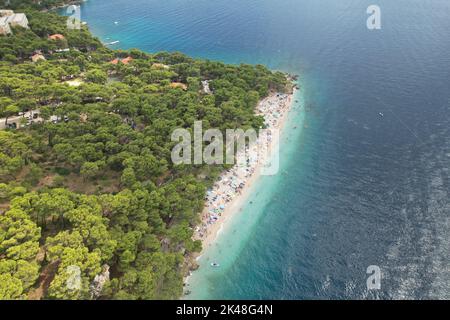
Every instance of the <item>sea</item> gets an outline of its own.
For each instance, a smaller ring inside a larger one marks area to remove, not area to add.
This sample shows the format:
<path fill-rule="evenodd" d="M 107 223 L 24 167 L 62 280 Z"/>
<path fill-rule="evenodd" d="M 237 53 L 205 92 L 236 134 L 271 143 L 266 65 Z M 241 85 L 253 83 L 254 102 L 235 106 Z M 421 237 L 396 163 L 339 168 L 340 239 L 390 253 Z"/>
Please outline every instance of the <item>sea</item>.
<path fill-rule="evenodd" d="M 198 261 L 200 268 L 189 277 L 185 290 L 190 292 L 187 299 L 450 299 L 450 0 L 411 1 L 397 0 L 87 0 L 81 7 L 81 19 L 87 22 L 92 32 L 113 49 L 139 48 L 148 52 L 179 51 L 192 56 L 231 63 L 263 64 L 272 69 L 299 75 L 300 88 L 280 142 L 280 170 L 276 176 L 264 176 L 253 186 L 251 195 L 229 224 L 222 229 L 214 245 L 206 249 Z M 380 22 L 379 28 L 369 28 L 371 21 Z M 210 267 L 214 260 L 220 267 Z"/>

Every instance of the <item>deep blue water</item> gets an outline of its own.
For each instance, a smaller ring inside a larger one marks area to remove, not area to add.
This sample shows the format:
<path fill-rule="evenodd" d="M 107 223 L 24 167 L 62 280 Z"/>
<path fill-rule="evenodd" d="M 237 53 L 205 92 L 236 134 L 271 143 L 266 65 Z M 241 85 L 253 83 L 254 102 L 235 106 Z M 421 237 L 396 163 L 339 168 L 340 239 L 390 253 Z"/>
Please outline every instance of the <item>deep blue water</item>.
<path fill-rule="evenodd" d="M 121 41 L 115 48 L 137 47 L 147 51 L 181 51 L 190 55 L 236 63 L 263 63 L 272 68 L 301 74 L 306 127 L 286 145 L 290 159 L 282 159 L 282 175 L 267 187 L 269 200 L 258 207 L 260 217 L 243 244 L 232 266 L 204 280 L 208 298 L 292 299 L 397 298 L 450 298 L 450 201 L 450 2 L 446 0 L 411 1 L 364 0 L 117 0 L 90 0 L 82 6 L 82 18 L 104 42 Z M 375 2 L 381 8 L 382 30 L 371 31 L 366 28 L 366 8 Z M 369 265 L 378 265 L 382 271 L 381 290 L 366 290 L 366 270 Z"/>

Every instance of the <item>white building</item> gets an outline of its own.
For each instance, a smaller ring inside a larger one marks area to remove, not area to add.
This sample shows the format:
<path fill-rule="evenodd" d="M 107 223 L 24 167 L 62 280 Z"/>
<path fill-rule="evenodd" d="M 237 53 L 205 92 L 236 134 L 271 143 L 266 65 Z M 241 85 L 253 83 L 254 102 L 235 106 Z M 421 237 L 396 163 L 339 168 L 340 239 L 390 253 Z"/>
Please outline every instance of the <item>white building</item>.
<path fill-rule="evenodd" d="M 11 33 L 11 27 L 16 27 L 18 26 L 29 29 L 28 23 L 28 19 L 24 13 L 14 13 L 10 10 L 0 10 L 0 34 L 6 35 L 7 34 Z"/>
<path fill-rule="evenodd" d="M 201 81 L 203 88 L 203 92 L 206 94 L 211 94 L 212 92 L 210 88 L 209 83 L 211 81 L 207 80 L 203 80 L 205 81 Z"/>
<path fill-rule="evenodd" d="M 11 29 L 7 20 L 8 17 L 1 17 L 0 20 L 0 35 L 4 35 L 9 34 L 11 33 Z"/>
<path fill-rule="evenodd" d="M 14 14 L 14 11 L 12 10 L 0 10 L 0 17 L 9 16 Z"/>
<path fill-rule="evenodd" d="M 17 13 L 10 16 L 8 16 L 8 20 L 7 20 L 11 27 L 15 27 L 19 26 L 24 28 L 28 28 L 28 20 L 25 14 L 23 13 Z"/>

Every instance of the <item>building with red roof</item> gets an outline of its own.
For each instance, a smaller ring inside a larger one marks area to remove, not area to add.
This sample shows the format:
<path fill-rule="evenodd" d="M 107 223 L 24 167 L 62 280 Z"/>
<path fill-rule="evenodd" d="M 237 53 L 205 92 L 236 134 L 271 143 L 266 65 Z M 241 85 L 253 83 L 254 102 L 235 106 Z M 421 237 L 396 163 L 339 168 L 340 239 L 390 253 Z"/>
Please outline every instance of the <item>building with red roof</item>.
<path fill-rule="evenodd" d="M 51 40 L 63 40 L 66 38 L 61 34 L 52 34 L 54 35 L 50 35 L 48 38 Z"/>
<path fill-rule="evenodd" d="M 117 58 L 109 62 L 112 64 L 116 65 L 120 62 L 119 61 L 124 64 L 129 64 L 133 59 L 132 57 L 128 56 L 128 57 L 123 59 L 119 59 Z"/>

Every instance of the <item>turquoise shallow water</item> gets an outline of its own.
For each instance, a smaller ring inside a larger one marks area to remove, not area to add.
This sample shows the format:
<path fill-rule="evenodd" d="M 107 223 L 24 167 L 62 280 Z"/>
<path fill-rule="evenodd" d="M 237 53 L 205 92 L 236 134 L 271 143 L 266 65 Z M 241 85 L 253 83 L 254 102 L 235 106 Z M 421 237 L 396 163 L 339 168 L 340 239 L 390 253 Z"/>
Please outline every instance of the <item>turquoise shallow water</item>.
<path fill-rule="evenodd" d="M 104 42 L 121 41 L 112 48 L 136 47 L 148 51 L 181 51 L 194 56 L 220 60 L 230 63 L 263 63 L 272 68 L 301 74 L 303 112 L 294 112 L 289 119 L 292 124 L 305 123 L 301 130 L 288 130 L 282 143 L 280 175 L 261 179 L 252 197 L 232 226 L 221 234 L 219 246 L 208 251 L 201 260 L 202 267 L 191 279 L 192 298 L 261 299 L 430 298 L 450 298 L 450 273 L 448 269 L 450 242 L 450 175 L 449 171 L 450 157 L 450 37 L 450 3 L 445 0 L 415 1 L 377 1 L 382 13 L 382 30 L 370 31 L 366 28 L 366 9 L 373 1 L 358 0 L 140 0 L 90 0 L 82 6 L 82 18 Z M 366 286 L 368 265 L 379 265 L 383 274 L 381 290 L 369 291 Z M 207 265 L 208 258 L 221 261 L 222 268 L 211 270 Z"/>
<path fill-rule="evenodd" d="M 259 222 L 265 215 L 267 206 L 276 199 L 276 194 L 288 172 L 281 169 L 278 174 L 271 176 L 260 176 L 251 189 L 251 193 L 228 224 L 220 230 L 215 242 L 212 246 L 205 249 L 198 261 L 200 267 L 199 272 L 195 272 L 188 278 L 187 289 L 193 292 L 185 299 L 206 299 L 211 298 L 211 294 L 219 288 L 223 280 L 223 275 L 228 273 L 239 259 L 242 251 L 252 239 L 252 235 Z M 296 159 L 292 157 L 301 141 L 301 133 L 304 128 L 305 113 L 303 108 L 304 102 L 301 90 L 294 95 L 294 103 L 289 113 L 280 138 L 280 168 L 287 168 Z M 210 267 L 211 262 L 220 262 L 220 269 Z"/>

